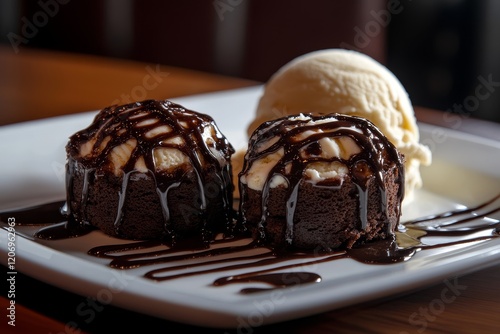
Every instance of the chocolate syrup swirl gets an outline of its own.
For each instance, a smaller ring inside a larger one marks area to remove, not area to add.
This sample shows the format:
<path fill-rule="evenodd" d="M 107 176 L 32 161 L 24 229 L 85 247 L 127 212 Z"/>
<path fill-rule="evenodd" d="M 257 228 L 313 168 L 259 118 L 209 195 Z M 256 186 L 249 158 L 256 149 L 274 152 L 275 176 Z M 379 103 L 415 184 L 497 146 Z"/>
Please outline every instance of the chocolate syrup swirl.
<path fill-rule="evenodd" d="M 392 143 L 370 122 L 362 118 L 337 114 L 324 115 L 326 116 L 287 117 L 264 123 L 254 131 L 250 139 L 247 153 L 244 160 L 243 169 L 239 175 L 243 176 L 249 171 L 254 163 L 280 150 L 284 150 L 284 155 L 269 172 L 262 191 L 261 212 L 261 219 L 258 225 L 261 239 L 266 239 L 265 226 L 268 213 L 267 205 L 272 179 L 278 175 L 283 177 L 288 185 L 286 201 L 286 227 L 285 238 L 291 245 L 293 237 L 295 207 L 298 200 L 298 190 L 300 181 L 304 179 L 304 172 L 308 164 L 318 162 L 328 163 L 338 162 L 346 166 L 358 191 L 359 228 L 363 230 L 367 228 L 368 189 L 367 185 L 371 177 L 375 179 L 379 189 L 381 200 L 380 206 L 382 214 L 387 217 L 388 203 L 384 180 L 386 171 L 393 166 L 398 169 L 398 187 L 396 217 L 400 217 L 401 205 L 404 194 L 404 169 L 402 157 Z M 334 156 L 326 158 L 321 156 L 321 148 L 318 141 L 323 138 L 341 138 L 349 137 L 361 148 L 359 153 L 351 155 L 349 159 Z M 240 211 L 243 221 L 245 216 L 245 209 L 244 202 L 248 200 L 245 188 L 240 181 L 239 185 L 241 194 Z M 398 222 L 390 223 L 387 218 L 387 233 L 392 235 Z M 339 185 L 322 182 L 315 186 L 337 189 Z M 265 147 L 270 141 L 274 143 L 267 148 L 259 151 L 259 147 Z M 302 152 L 307 153 L 305 158 Z M 314 133 L 306 136 L 308 132 Z"/>
<path fill-rule="evenodd" d="M 124 206 L 128 192 L 128 185 L 132 176 L 138 172 L 136 165 L 143 162 L 149 175 L 154 179 L 156 190 L 162 210 L 165 234 L 173 240 L 176 232 L 172 229 L 169 202 L 169 193 L 179 187 L 188 174 L 194 173 L 200 198 L 199 210 L 203 216 L 207 209 L 207 197 L 205 193 L 205 186 L 208 170 L 215 171 L 218 186 L 223 202 L 223 208 L 227 227 L 233 219 L 231 171 L 228 161 L 234 150 L 230 144 L 220 132 L 210 116 L 192 111 L 169 101 L 146 100 L 125 105 L 108 107 L 99 112 L 89 127 L 74 134 L 66 147 L 68 155 L 67 174 L 67 214 L 80 224 L 91 224 L 85 214 L 90 190 L 97 176 L 104 174 L 116 174 L 116 168 L 110 160 L 114 149 L 122 145 L 135 141 L 135 146 L 125 164 L 121 166 L 122 184 L 118 194 L 119 200 L 114 222 L 115 230 L 119 236 L 125 213 Z M 154 151 L 159 148 L 166 148 L 178 150 L 188 158 L 189 162 L 176 167 L 175 171 L 162 169 L 155 165 Z M 80 168 L 77 162 L 84 166 L 83 184 L 80 198 L 76 198 L 73 190 L 75 169 Z M 82 146 L 92 144 L 90 152 L 82 157 Z M 207 131 L 211 132 L 208 139 L 202 136 Z"/>
<path fill-rule="evenodd" d="M 240 290 L 242 294 L 256 293 L 278 288 L 283 288 L 320 282 L 321 278 L 318 274 L 302 270 L 316 264 L 325 263 L 345 259 L 351 259 L 368 264 L 389 264 L 409 261 L 417 253 L 431 249 L 484 242 L 500 236 L 500 195 L 480 205 L 462 210 L 454 210 L 405 222 L 393 236 L 385 240 L 381 240 L 358 245 L 350 249 L 328 252 L 320 251 L 276 253 L 274 249 L 264 247 L 245 236 L 233 237 L 220 237 L 212 241 L 209 248 L 191 240 L 181 240 L 174 248 L 161 241 L 153 240 L 98 246 L 89 250 L 88 255 L 110 259 L 109 266 L 122 270 L 140 267 L 155 266 L 144 274 L 145 278 L 157 281 L 166 281 L 213 273 L 230 273 L 238 270 L 240 274 L 232 274 L 215 279 L 212 283 L 214 287 L 237 283 L 256 284 L 265 284 L 266 287 L 251 286 Z M 24 226 L 43 224 L 42 233 L 36 232 L 34 238 L 55 239 L 65 236 L 61 231 L 67 231 L 66 237 L 74 237 L 75 233 L 61 227 L 65 223 L 59 209 L 64 202 L 57 202 L 19 210 L 0 212 L 0 221 L 6 223 L 9 217 L 16 217 L 17 230 Z M 437 237 L 452 237 L 450 241 L 437 243 L 431 239 Z"/>

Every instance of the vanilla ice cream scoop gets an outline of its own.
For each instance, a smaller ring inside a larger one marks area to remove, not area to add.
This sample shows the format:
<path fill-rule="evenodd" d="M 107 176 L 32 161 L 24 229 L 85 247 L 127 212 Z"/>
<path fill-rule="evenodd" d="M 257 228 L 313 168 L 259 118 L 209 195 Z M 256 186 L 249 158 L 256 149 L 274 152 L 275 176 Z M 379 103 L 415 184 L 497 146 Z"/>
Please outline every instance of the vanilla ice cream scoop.
<path fill-rule="evenodd" d="M 412 199 L 414 190 L 423 186 L 419 170 L 420 165 L 429 165 L 431 161 L 431 152 L 427 147 L 419 143 L 419 134 L 413 109 L 407 93 L 397 77 L 385 67 L 370 57 L 359 52 L 340 49 L 329 49 L 317 51 L 298 57 L 285 65 L 273 75 L 267 83 L 257 108 L 255 119 L 248 128 L 249 135 L 263 122 L 281 117 L 303 113 L 321 114 L 338 113 L 363 117 L 374 123 L 405 157 L 405 171 L 406 175 L 405 190 L 405 201 Z"/>

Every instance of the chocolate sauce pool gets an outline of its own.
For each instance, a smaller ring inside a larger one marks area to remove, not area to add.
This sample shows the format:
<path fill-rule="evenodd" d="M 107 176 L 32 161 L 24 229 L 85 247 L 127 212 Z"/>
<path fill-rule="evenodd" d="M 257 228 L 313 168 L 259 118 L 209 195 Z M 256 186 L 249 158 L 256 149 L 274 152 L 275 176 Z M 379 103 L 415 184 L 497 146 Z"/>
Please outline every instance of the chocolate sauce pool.
<path fill-rule="evenodd" d="M 331 252 L 289 252 L 281 254 L 245 237 L 218 238 L 211 243 L 209 247 L 197 241 L 189 240 L 182 241 L 172 248 L 161 241 L 141 241 L 115 245 L 104 245 L 92 248 L 87 253 L 93 256 L 109 259 L 111 268 L 126 269 L 156 265 L 156 269 L 146 272 L 145 278 L 157 281 L 165 281 L 212 273 L 226 273 L 232 270 L 248 269 L 243 274 L 222 276 L 215 280 L 211 285 L 218 286 L 239 283 L 251 284 L 256 283 L 265 283 L 268 287 L 250 287 L 241 289 L 239 293 L 246 294 L 299 285 L 321 282 L 321 277 L 316 273 L 301 270 L 312 265 L 349 258 L 367 264 L 391 264 L 410 260 L 414 255 L 421 251 L 489 240 L 500 236 L 500 194 L 494 198 L 478 206 L 463 210 L 455 210 L 406 222 L 392 238 L 363 244 L 350 249 Z M 9 217 L 16 217 L 16 225 L 45 225 L 34 234 L 35 238 L 52 240 L 80 236 L 92 231 L 89 226 L 66 220 L 61 211 L 64 202 L 56 202 L 24 209 L 0 212 L 0 221 L 6 223 Z M 431 239 L 437 237 L 454 237 L 454 241 L 434 243 L 425 243 L 427 238 Z"/>

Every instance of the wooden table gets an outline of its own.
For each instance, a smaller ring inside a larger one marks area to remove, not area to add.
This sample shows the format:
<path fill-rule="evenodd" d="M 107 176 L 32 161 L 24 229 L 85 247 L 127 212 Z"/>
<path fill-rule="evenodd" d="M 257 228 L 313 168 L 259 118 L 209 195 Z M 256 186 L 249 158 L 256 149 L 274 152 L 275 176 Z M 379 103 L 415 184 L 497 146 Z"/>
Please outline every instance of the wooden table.
<path fill-rule="evenodd" d="M 136 98 L 165 98 L 249 86 L 257 83 L 235 78 L 225 77 L 155 64 L 145 64 L 80 55 L 73 55 L 23 49 L 18 55 L 7 47 L 0 47 L 0 125 L 65 114 L 99 109 L 113 102 Z M 362 304 L 306 318 L 254 329 L 245 332 L 322 333 L 342 332 L 421 333 L 449 332 L 454 333 L 475 333 L 498 332 L 500 327 L 500 265 L 451 280 L 415 292 Z M 1 333 L 76 333 L 73 327 L 76 322 L 81 333 L 101 331 L 112 326 L 114 333 L 127 332 L 139 325 L 144 327 L 143 332 L 182 332 L 195 330 L 207 333 L 223 333 L 223 330 L 203 329 L 151 317 L 108 305 L 96 313 L 91 322 L 83 321 L 75 311 L 79 304 L 89 302 L 87 298 L 70 293 L 19 273 L 16 279 L 16 328 L 8 326 L 5 314 L 8 303 L 5 290 L 1 292 L 0 303 L 1 314 L 0 325 Z M 500 125 L 464 117 L 460 123 L 446 121 L 440 112 L 416 107 L 417 118 L 422 121 L 446 126 L 500 140 Z M 453 302 L 445 304 L 445 309 L 435 308 L 443 293 L 452 283 L 461 286 Z"/>

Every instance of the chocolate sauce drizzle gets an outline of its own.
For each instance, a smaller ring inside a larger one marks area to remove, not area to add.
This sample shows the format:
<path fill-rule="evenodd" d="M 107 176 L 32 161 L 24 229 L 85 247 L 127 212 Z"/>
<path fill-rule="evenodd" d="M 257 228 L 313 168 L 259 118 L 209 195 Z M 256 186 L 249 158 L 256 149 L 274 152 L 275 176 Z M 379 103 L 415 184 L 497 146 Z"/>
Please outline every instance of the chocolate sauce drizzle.
<path fill-rule="evenodd" d="M 303 174 L 308 164 L 318 162 L 330 163 L 339 162 L 347 167 L 358 190 L 359 222 L 361 231 L 367 228 L 368 189 L 367 185 L 370 178 L 375 177 L 381 196 L 381 213 L 387 216 L 388 204 L 384 180 L 385 171 L 393 165 L 398 169 L 398 183 L 399 187 L 397 197 L 396 217 L 400 217 L 401 205 L 404 194 L 404 169 L 402 157 L 392 143 L 370 122 L 362 118 L 337 114 L 322 116 L 305 115 L 308 117 L 284 117 L 280 119 L 263 123 L 251 136 L 240 177 L 248 172 L 255 162 L 282 149 L 284 150 L 284 155 L 269 172 L 262 191 L 261 211 L 262 215 L 258 226 L 261 239 L 266 239 L 265 226 L 268 214 L 267 205 L 271 181 L 277 175 L 282 176 L 288 184 L 286 202 L 286 231 L 285 238 L 290 245 L 293 239 L 294 219 L 294 211 L 298 198 L 298 190 L 300 181 L 304 178 Z M 360 147 L 360 153 L 354 154 L 347 160 L 340 157 L 325 158 L 320 156 L 321 148 L 318 143 L 321 138 L 333 138 L 349 137 Z M 242 220 L 245 216 L 244 203 L 248 197 L 245 188 L 240 182 L 239 187 L 241 195 L 240 209 Z M 392 235 L 398 222 L 392 223 L 388 221 L 387 233 Z M 273 140 L 277 140 L 269 147 L 260 151 L 257 149 L 267 144 Z M 317 186 L 335 189 L 338 185 L 319 184 Z M 315 132 L 302 139 L 298 139 L 306 132 Z M 301 155 L 303 150 L 308 157 Z"/>
<path fill-rule="evenodd" d="M 173 239 L 175 234 L 171 226 L 168 198 L 169 192 L 178 187 L 191 169 L 195 175 L 201 202 L 198 207 L 202 215 L 206 214 L 207 202 L 204 186 L 207 175 L 207 165 L 211 170 L 215 169 L 218 180 L 219 192 L 223 198 L 223 207 L 227 227 L 233 219 L 231 171 L 229 163 L 222 163 L 214 153 L 219 151 L 227 162 L 234 150 L 228 141 L 220 132 L 210 116 L 192 111 L 169 101 L 147 100 L 126 105 L 108 107 L 99 112 L 90 126 L 72 136 L 66 148 L 69 157 L 81 163 L 85 167 L 81 198 L 74 198 L 73 188 L 76 163 L 72 159 L 68 159 L 66 178 L 67 196 L 67 215 L 73 218 L 77 223 L 85 225 L 90 223 L 85 215 L 89 192 L 96 175 L 104 173 L 114 173 L 112 164 L 108 161 L 113 149 L 132 139 L 138 141 L 123 169 L 123 177 L 114 225 L 118 236 L 124 217 L 124 204 L 126 199 L 129 180 L 134 173 L 138 173 L 135 166 L 139 159 L 143 159 L 149 174 L 153 177 L 162 210 L 166 235 Z M 158 148 L 168 148 L 180 150 L 189 160 L 189 164 L 185 164 L 173 172 L 159 170 L 155 165 L 154 150 Z M 90 154 L 81 157 L 81 146 L 95 140 Z M 202 137 L 206 127 L 213 133 L 209 142 Z M 171 131 L 160 131 L 152 136 L 150 131 L 167 126 Z M 181 143 L 175 140 L 178 136 L 182 139 Z M 77 206 L 71 203 L 82 203 Z"/>
<path fill-rule="evenodd" d="M 109 259 L 111 268 L 124 269 L 152 266 L 156 267 L 146 272 L 143 277 L 156 281 L 166 281 L 213 273 L 229 273 L 233 271 L 245 271 L 241 273 L 220 277 L 212 282 L 213 287 L 237 283 L 244 284 L 264 283 L 267 287 L 253 286 L 241 289 L 240 293 L 245 294 L 320 282 L 321 278 L 318 274 L 302 270 L 312 265 L 345 259 L 351 259 L 368 264 L 389 264 L 407 261 L 420 252 L 432 249 L 483 242 L 500 236 L 500 194 L 494 198 L 480 205 L 462 210 L 455 210 L 406 222 L 399 229 L 394 236 L 388 239 L 362 244 L 350 249 L 331 252 L 298 252 L 276 253 L 273 249 L 262 246 L 257 242 L 244 237 L 219 237 L 211 243 L 209 248 L 190 240 L 182 240 L 173 248 L 160 241 L 143 241 L 94 247 L 88 251 L 89 255 Z M 0 220 L 6 224 L 8 217 L 16 216 L 16 225 L 54 224 L 44 227 L 46 233 L 35 233 L 36 238 L 54 239 L 50 234 L 63 237 L 62 231 L 67 231 L 66 237 L 73 237 L 74 233 L 56 226 L 64 223 L 64 218 L 58 210 L 64 202 L 58 202 L 20 210 L 0 212 Z M 454 237 L 450 242 L 425 242 L 435 237 Z"/>

